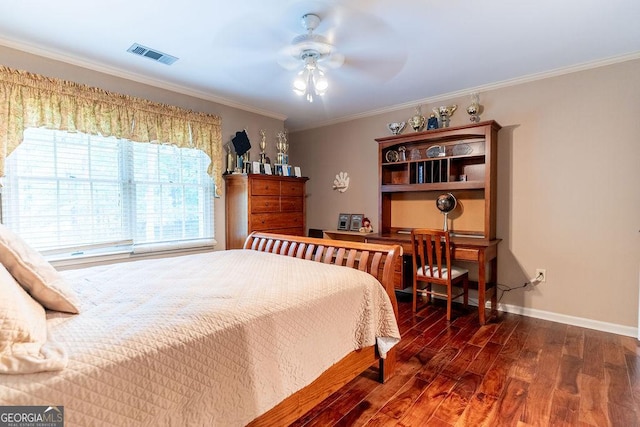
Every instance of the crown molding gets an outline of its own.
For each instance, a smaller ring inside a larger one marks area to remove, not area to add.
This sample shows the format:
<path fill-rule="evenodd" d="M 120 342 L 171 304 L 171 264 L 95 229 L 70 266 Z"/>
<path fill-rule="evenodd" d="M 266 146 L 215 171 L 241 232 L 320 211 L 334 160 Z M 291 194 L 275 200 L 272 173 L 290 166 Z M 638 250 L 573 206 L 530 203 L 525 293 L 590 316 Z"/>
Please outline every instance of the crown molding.
<path fill-rule="evenodd" d="M 196 90 L 162 80 L 148 77 L 119 68 L 88 60 L 79 56 L 71 55 L 55 50 L 42 48 L 42 47 L 18 41 L 3 37 L 0 37 L 0 45 L 50 59 L 89 69 L 98 72 L 148 85 L 193 97 L 264 116 L 283 121 L 286 120 L 287 116 L 240 103 L 202 91 Z"/>

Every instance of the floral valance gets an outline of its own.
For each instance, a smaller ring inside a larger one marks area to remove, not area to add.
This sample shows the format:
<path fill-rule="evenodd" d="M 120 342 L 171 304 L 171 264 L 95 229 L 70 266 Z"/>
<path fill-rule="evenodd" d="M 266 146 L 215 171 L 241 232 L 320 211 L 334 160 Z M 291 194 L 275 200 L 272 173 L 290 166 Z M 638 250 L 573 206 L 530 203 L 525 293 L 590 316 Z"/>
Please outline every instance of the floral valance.
<path fill-rule="evenodd" d="M 31 127 L 39 127 L 122 138 L 138 142 L 169 143 L 181 147 L 197 148 L 205 152 L 212 160 L 209 171 L 214 178 L 217 193 L 221 187 L 221 170 L 222 150 L 221 119 L 217 116 L 193 111 L 107 91 L 97 88 L 0 66 L 0 176 L 4 176 L 5 158 L 22 142 L 24 129 Z"/>

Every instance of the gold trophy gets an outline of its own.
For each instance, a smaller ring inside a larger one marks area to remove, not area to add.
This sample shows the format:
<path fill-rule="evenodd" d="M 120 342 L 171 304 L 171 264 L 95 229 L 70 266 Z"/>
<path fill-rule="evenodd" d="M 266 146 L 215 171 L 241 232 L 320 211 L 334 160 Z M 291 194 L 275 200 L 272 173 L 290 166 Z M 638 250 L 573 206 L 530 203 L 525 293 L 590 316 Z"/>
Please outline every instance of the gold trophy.
<path fill-rule="evenodd" d="M 261 140 L 259 144 L 260 150 L 260 163 L 262 164 L 266 163 L 266 155 L 265 151 L 266 147 L 266 131 L 261 129 L 259 132 L 261 136 Z"/>
<path fill-rule="evenodd" d="M 440 123 L 440 128 L 445 128 L 449 127 L 450 118 L 457 109 L 457 105 L 452 105 L 450 106 L 441 106 L 432 110 L 438 118 Z"/>
<path fill-rule="evenodd" d="M 417 106 L 416 110 L 416 114 L 409 119 L 408 122 L 409 124 L 415 132 L 421 131 L 425 124 L 425 118 L 421 113 L 421 108 Z"/>
<path fill-rule="evenodd" d="M 478 93 L 471 93 L 471 104 L 467 108 L 467 113 L 469 114 L 471 122 L 476 123 L 480 121 L 480 115 L 479 117 L 481 107 L 479 103 L 479 97 Z"/>

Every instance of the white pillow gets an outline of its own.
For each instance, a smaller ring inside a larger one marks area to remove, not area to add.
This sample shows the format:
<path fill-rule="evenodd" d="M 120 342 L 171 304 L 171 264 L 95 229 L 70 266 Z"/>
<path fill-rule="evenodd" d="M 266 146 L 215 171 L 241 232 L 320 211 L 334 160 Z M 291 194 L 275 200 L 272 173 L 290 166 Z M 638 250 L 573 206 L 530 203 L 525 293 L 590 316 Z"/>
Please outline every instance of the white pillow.
<path fill-rule="evenodd" d="M 53 343 L 47 343 L 47 326 L 44 308 L 27 293 L 4 267 L 0 265 L 0 374 L 15 374 L 57 370 L 63 369 L 66 365 L 67 361 L 64 351 Z"/>
<path fill-rule="evenodd" d="M 41 254 L 30 247 L 17 235 L 4 225 L 0 224 L 0 261 L 4 266 L 25 290 L 44 307 L 48 309 L 78 314 L 78 300 L 70 288 L 59 273 L 43 258 Z"/>

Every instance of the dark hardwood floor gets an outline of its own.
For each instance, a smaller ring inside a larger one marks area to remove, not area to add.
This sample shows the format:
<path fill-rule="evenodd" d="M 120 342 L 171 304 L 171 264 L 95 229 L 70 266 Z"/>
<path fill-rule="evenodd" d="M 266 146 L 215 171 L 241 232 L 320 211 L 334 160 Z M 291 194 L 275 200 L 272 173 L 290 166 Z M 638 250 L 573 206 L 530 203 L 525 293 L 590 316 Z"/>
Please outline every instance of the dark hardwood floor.
<path fill-rule="evenodd" d="M 417 315 L 412 315 L 410 302 L 399 301 L 399 316 L 402 339 L 398 347 L 398 363 L 395 376 L 384 385 L 375 381 L 375 370 L 371 369 L 352 381 L 296 422 L 294 426 L 397 426 L 614 426 L 627 427 L 640 425 L 640 346 L 637 339 L 503 312 L 485 326 L 478 326 L 476 307 L 465 312 L 457 306 L 451 323 L 446 322 L 444 306 L 428 307 Z"/>

